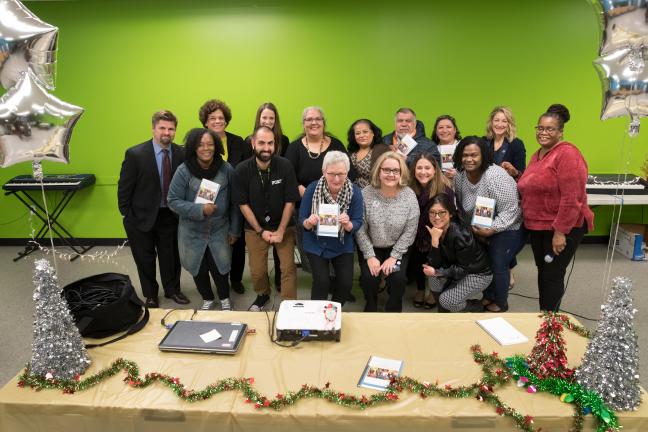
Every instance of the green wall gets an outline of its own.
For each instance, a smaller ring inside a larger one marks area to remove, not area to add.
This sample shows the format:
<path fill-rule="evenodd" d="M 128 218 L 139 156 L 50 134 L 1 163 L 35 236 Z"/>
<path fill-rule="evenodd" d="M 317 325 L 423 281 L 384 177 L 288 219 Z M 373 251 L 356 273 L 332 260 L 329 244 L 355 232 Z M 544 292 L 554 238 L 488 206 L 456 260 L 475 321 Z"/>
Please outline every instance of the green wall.
<path fill-rule="evenodd" d="M 244 136 L 250 133 L 258 104 L 270 100 L 278 105 L 285 132 L 292 138 L 299 132 L 301 109 L 310 104 L 324 107 L 330 131 L 343 139 L 349 124 L 358 117 L 372 117 L 386 132 L 392 129 L 393 112 L 399 106 L 412 106 L 426 125 L 429 136 L 435 116 L 449 112 L 457 118 L 463 135 L 483 133 L 486 116 L 494 104 L 510 105 L 517 117 L 519 134 L 530 153 L 537 148 L 532 127 L 538 117 L 550 103 L 561 102 L 569 107 L 573 116 L 564 134 L 582 150 L 592 172 L 637 172 L 648 151 L 646 129 L 632 143 L 625 139 L 626 118 L 600 122 L 601 84 L 592 63 L 596 56 L 600 39 L 596 13 L 588 0 L 490 1 L 337 2 L 265 1 L 67 1 L 25 2 L 42 20 L 60 27 L 56 97 L 86 108 L 72 135 L 69 166 L 45 162 L 45 173 L 95 173 L 99 182 L 92 188 L 78 193 L 61 220 L 78 237 L 125 238 L 116 201 L 116 185 L 125 148 L 150 138 L 150 114 L 161 108 L 170 109 L 179 116 L 178 143 L 189 128 L 198 126 L 197 109 L 208 98 L 218 97 L 230 104 L 234 116 L 228 130 Z M 0 238 L 29 237 L 28 217 L 14 197 L 0 197 Z M 30 165 L 25 163 L 0 170 L 0 183 L 14 176 L 30 172 Z M 603 209 L 595 235 L 607 233 L 610 212 Z M 646 218 L 641 208 L 625 209 L 627 220 L 639 221 Z"/>

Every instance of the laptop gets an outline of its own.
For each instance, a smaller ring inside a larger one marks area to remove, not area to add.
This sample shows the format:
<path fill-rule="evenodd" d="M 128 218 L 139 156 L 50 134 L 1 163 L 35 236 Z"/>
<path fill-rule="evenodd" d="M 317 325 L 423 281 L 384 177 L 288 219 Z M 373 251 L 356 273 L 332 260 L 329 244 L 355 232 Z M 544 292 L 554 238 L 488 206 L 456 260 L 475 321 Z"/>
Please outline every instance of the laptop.
<path fill-rule="evenodd" d="M 246 334 L 247 324 L 238 322 L 181 321 L 177 321 L 159 344 L 158 347 L 161 351 L 182 352 L 217 354 L 227 354 L 232 355 L 237 352 Z"/>

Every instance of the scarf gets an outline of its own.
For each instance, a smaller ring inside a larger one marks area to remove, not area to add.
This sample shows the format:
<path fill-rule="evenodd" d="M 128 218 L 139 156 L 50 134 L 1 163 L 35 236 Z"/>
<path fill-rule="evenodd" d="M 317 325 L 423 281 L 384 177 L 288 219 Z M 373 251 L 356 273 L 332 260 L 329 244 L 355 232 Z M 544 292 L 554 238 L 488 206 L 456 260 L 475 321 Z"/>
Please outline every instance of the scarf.
<path fill-rule="evenodd" d="M 220 154 L 216 154 L 210 165 L 208 169 L 203 169 L 199 164 L 196 157 L 190 157 L 185 160 L 185 164 L 192 175 L 200 179 L 213 179 L 217 174 L 224 162 Z"/>
<path fill-rule="evenodd" d="M 353 195 L 353 190 L 351 181 L 347 178 L 344 184 L 338 193 L 337 200 L 334 200 L 330 192 L 326 180 L 322 175 L 317 184 L 313 196 L 311 210 L 312 214 L 319 214 L 319 204 L 322 202 L 328 204 L 338 204 L 340 214 L 347 212 Z M 340 223 L 338 237 L 341 243 L 344 243 L 344 237 L 345 231 Z"/>

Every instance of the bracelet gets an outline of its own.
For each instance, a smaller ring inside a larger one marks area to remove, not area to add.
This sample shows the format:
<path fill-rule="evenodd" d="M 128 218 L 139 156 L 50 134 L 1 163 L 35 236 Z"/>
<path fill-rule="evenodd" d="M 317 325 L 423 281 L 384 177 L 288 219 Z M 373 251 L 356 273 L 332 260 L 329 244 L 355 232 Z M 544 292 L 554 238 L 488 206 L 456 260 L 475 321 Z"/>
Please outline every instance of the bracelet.
<path fill-rule="evenodd" d="M 260 229 L 257 233 L 258 236 L 261 237 L 262 237 L 262 236 L 265 231 L 264 229 Z"/>

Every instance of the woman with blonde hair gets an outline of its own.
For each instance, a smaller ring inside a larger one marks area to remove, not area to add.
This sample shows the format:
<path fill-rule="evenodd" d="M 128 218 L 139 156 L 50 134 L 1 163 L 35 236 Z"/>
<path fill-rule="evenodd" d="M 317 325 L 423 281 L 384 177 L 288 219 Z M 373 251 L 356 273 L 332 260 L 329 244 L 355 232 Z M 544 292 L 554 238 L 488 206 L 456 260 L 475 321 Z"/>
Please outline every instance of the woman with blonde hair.
<path fill-rule="evenodd" d="M 389 296 L 385 308 L 385 312 L 402 312 L 402 299 L 407 281 L 406 272 L 409 256 L 408 250 L 415 238 L 419 216 L 419 209 L 416 196 L 409 186 L 409 171 L 402 157 L 390 150 L 379 157 L 372 171 L 371 184 L 363 189 L 364 223 L 356 233 L 356 239 L 359 249 L 361 272 L 360 282 L 366 301 L 364 312 L 378 312 L 378 286 L 383 274 L 389 287 Z"/>

